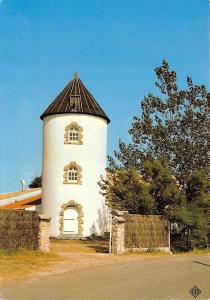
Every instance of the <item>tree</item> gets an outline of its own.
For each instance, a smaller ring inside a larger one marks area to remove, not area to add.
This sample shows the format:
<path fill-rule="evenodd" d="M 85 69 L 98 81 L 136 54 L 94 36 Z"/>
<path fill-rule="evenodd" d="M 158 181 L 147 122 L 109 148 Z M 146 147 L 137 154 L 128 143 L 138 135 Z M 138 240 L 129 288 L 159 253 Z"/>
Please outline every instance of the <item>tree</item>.
<path fill-rule="evenodd" d="M 187 250 L 195 248 L 202 248 L 207 246 L 208 242 L 208 224 L 210 220 L 209 214 L 210 210 L 210 196 L 208 192 L 208 183 L 206 171 L 198 170 L 195 171 L 187 178 L 185 188 L 179 184 L 163 160 L 146 160 L 142 166 L 143 171 L 141 175 L 134 169 L 121 169 L 112 174 L 107 174 L 107 179 L 103 179 L 99 184 L 101 188 L 101 193 L 105 196 L 107 205 L 113 209 L 126 210 L 130 213 L 147 215 L 150 214 L 164 215 L 172 224 L 171 232 L 172 246 L 173 250 Z"/>
<path fill-rule="evenodd" d="M 42 187 L 42 177 L 40 176 L 38 176 L 34 178 L 29 185 L 30 188 L 35 188 Z"/>
<path fill-rule="evenodd" d="M 191 237 L 192 248 L 206 246 L 208 242 L 208 224 L 210 220 L 210 195 L 208 192 L 208 185 L 207 174 L 203 170 L 199 171 L 198 170 L 191 174 L 187 182 L 186 197 L 187 202 L 186 204 L 187 208 L 191 215 L 191 222 L 187 224 L 189 231 L 190 229 Z"/>
<path fill-rule="evenodd" d="M 203 248 L 207 246 L 208 242 L 209 227 L 210 215 L 210 195 L 208 191 L 208 181 L 206 172 L 202 170 L 197 170 L 191 174 L 187 180 L 186 189 L 182 192 L 185 192 L 183 205 L 178 207 L 173 211 L 168 210 L 168 215 L 173 216 L 172 220 L 173 220 L 175 225 L 173 229 L 172 243 L 176 249 L 177 248 L 176 241 L 177 240 L 186 242 L 185 248 L 191 249 L 196 248 Z"/>
<path fill-rule="evenodd" d="M 190 77 L 187 78 L 187 86 L 184 91 L 178 87 L 176 72 L 170 71 L 168 63 L 164 60 L 161 66 L 155 69 L 157 80 L 156 85 L 163 97 L 157 96 L 150 93 L 141 101 L 141 105 L 142 113 L 140 117 L 135 116 L 129 133 L 133 141 L 127 145 L 123 142 L 119 140 L 119 151 L 114 151 L 114 158 L 109 156 L 109 172 L 113 172 L 119 167 L 128 169 L 133 167 L 137 170 L 142 171 L 143 162 L 148 159 L 159 159 L 164 158 L 176 178 L 182 186 L 186 184 L 186 179 L 194 170 L 208 167 L 208 128 L 209 112 L 207 108 L 207 91 L 204 85 L 195 85 Z"/>
<path fill-rule="evenodd" d="M 147 214 L 155 213 L 164 215 L 173 225 L 173 235 L 177 238 L 187 242 L 187 248 L 200 247 L 206 246 L 207 242 L 210 200 L 209 195 L 210 188 L 208 184 L 208 128 L 210 95 L 204 85 L 195 85 L 190 77 L 187 78 L 187 85 L 184 90 L 178 87 L 176 72 L 170 70 L 167 62 L 163 60 L 163 64 L 155 69 L 157 80 L 156 84 L 162 96 L 156 96 L 150 93 L 141 101 L 141 116 L 134 117 L 131 129 L 129 130 L 132 140 L 129 144 L 119 141 L 119 150 L 114 152 L 114 157 L 108 157 L 109 165 L 107 169 L 108 173 L 108 179 L 102 179 L 100 185 L 102 193 L 106 198 L 108 205 L 115 208 L 128 210 L 132 213 Z"/>
<path fill-rule="evenodd" d="M 174 217 L 174 212 L 170 216 L 167 212 L 169 208 L 173 212 L 175 211 L 177 207 L 183 206 L 184 202 L 184 198 L 183 191 L 179 186 L 176 180 L 171 171 L 168 167 L 164 161 L 158 160 L 146 160 L 143 164 L 143 177 L 146 182 L 150 183 L 150 193 L 154 199 L 156 208 L 156 214 L 161 215 L 165 215 L 171 221 Z"/>
<path fill-rule="evenodd" d="M 155 206 L 154 199 L 150 193 L 150 185 L 144 182 L 136 170 L 132 169 L 126 170 L 119 170 L 112 174 L 108 174 L 107 179 L 102 178 L 101 182 L 99 182 L 99 187 L 100 185 L 102 195 L 104 195 L 106 199 L 106 203 L 109 207 L 113 209 L 126 210 L 131 213 L 138 214 L 152 214 L 155 210 Z"/>
<path fill-rule="evenodd" d="M 141 176 L 138 171 L 134 169 L 121 169 L 112 174 L 111 173 L 107 175 L 107 179 L 102 178 L 102 180 L 99 184 L 101 188 L 101 193 L 105 196 L 107 205 L 112 208 L 121 210 L 125 210 L 135 214 L 151 214 L 166 215 L 168 219 L 173 219 L 174 215 L 167 215 L 167 211 L 165 207 L 174 209 L 182 204 L 184 200 L 182 191 L 179 188 L 176 181 L 171 172 L 165 164 L 159 160 L 155 161 L 146 160 L 144 164 Z"/>

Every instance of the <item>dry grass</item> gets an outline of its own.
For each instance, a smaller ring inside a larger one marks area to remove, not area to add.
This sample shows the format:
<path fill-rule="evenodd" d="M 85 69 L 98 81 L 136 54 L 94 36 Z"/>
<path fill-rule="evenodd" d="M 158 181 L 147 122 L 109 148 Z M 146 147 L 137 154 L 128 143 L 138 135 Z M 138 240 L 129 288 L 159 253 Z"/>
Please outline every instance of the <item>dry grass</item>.
<path fill-rule="evenodd" d="M 154 257 L 162 257 L 171 256 L 172 254 L 172 253 L 160 251 L 161 252 L 153 252 L 137 251 L 130 251 L 123 254 L 123 255 L 127 256 L 131 255 L 132 256 L 141 256 L 146 258 L 147 256 L 147 258 Z"/>
<path fill-rule="evenodd" d="M 13 279 L 17 280 L 30 275 L 35 272 L 42 270 L 43 268 L 47 269 L 54 264 L 63 259 L 62 257 L 57 255 L 54 253 L 42 253 L 38 251 L 32 251 L 24 249 L 20 249 L 16 251 L 12 250 L 0 250 L 0 282 Z"/>
<path fill-rule="evenodd" d="M 206 254 L 210 254 L 210 248 L 205 248 L 207 249 L 195 249 L 189 252 L 178 252 L 173 254 L 178 255 L 190 255 L 188 256 L 193 255 L 199 254 L 197 255 Z"/>
<path fill-rule="evenodd" d="M 160 257 L 166 257 L 170 255 L 169 253 L 159 252 L 152 252 L 148 253 L 142 252 L 129 252 L 123 255 L 105 255 L 108 251 L 108 242 L 97 240 L 89 240 L 85 241 L 77 240 L 61 240 L 51 239 L 51 252 L 43 254 L 38 251 L 33 251 L 21 249 L 17 251 L 10 251 L 0 250 L 0 282 L 22 279 L 36 275 L 61 273 L 67 271 L 99 265 L 107 264 L 120 263 L 133 260 Z M 207 250 L 197 250 L 187 253 L 174 254 L 177 255 L 186 255 L 205 254 L 210 253 L 209 249 Z"/>
<path fill-rule="evenodd" d="M 91 257 L 98 252 L 102 253 L 107 251 L 107 242 L 101 241 L 90 241 L 68 240 L 61 240 L 51 239 L 51 251 L 48 253 L 42 253 L 38 251 L 32 251 L 24 249 L 20 249 L 16 251 L 12 250 L 0 250 L 0 282 L 11 280 L 16 280 L 25 278 L 37 273 L 40 272 L 46 273 L 47 272 L 53 272 L 54 269 L 64 269 L 66 264 L 69 268 L 82 267 L 82 263 L 85 266 L 89 266 L 94 257 Z"/>
<path fill-rule="evenodd" d="M 88 240 L 84 241 L 78 240 L 63 240 L 51 239 L 51 249 L 53 253 L 62 253 L 60 252 L 67 253 L 94 253 L 107 253 L 108 251 L 108 243 L 107 241 L 95 240 Z"/>

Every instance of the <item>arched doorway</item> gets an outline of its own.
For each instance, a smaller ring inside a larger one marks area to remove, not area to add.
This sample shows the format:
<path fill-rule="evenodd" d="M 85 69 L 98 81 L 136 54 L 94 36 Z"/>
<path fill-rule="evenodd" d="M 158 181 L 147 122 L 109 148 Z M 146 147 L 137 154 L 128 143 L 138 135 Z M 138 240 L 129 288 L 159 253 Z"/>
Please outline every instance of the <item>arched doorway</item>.
<path fill-rule="evenodd" d="M 77 235 L 78 233 L 79 226 L 78 219 L 78 210 L 74 207 L 68 207 L 64 210 L 63 227 L 63 233 L 66 234 L 72 234 Z"/>
<path fill-rule="evenodd" d="M 77 203 L 73 200 L 70 200 L 69 202 L 62 204 L 60 214 L 60 221 L 59 219 L 60 227 L 59 225 L 60 232 L 60 236 L 58 237 L 62 238 L 67 239 L 65 238 L 73 239 L 77 239 L 82 238 L 83 228 L 83 214 L 82 205 Z"/>

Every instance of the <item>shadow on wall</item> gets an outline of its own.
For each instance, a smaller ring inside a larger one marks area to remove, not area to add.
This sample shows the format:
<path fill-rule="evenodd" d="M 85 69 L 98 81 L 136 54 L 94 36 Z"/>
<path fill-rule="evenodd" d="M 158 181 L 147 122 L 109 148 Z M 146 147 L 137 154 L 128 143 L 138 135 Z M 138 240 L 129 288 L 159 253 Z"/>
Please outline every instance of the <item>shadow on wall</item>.
<path fill-rule="evenodd" d="M 93 235 L 97 236 L 98 234 L 97 235 L 97 230 L 95 224 L 95 223 L 94 221 L 90 228 L 90 230 L 91 236 L 95 236 Z"/>
<path fill-rule="evenodd" d="M 98 212 L 98 217 L 96 221 L 98 226 L 96 228 L 96 225 L 94 221 L 90 228 L 91 235 L 99 236 L 103 236 L 105 234 L 103 233 L 109 232 L 109 227 L 110 221 L 109 223 L 110 218 L 107 206 L 104 204 L 103 204 L 101 209 L 98 209 L 97 214 Z"/>
<path fill-rule="evenodd" d="M 101 209 L 98 209 L 98 217 L 95 225 L 95 222 L 91 225 L 90 230 L 91 234 L 88 238 L 88 240 L 92 240 L 93 244 L 88 245 L 88 247 L 93 249 L 98 253 L 109 253 L 109 230 L 110 218 L 109 211 L 105 204 L 103 204 Z"/>

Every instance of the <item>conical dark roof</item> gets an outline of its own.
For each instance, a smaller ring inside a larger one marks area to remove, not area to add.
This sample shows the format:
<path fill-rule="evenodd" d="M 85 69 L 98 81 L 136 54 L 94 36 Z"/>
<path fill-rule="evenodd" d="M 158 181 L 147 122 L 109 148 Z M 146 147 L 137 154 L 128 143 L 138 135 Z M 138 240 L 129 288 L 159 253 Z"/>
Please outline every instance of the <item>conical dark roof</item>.
<path fill-rule="evenodd" d="M 77 74 L 75 73 L 73 80 L 71 80 L 59 95 L 55 99 L 44 112 L 40 117 L 43 121 L 43 118 L 49 115 L 60 114 L 67 114 L 72 113 L 85 114 L 97 116 L 104 118 L 109 124 L 110 120 L 91 94 L 80 79 L 79 79 Z"/>

